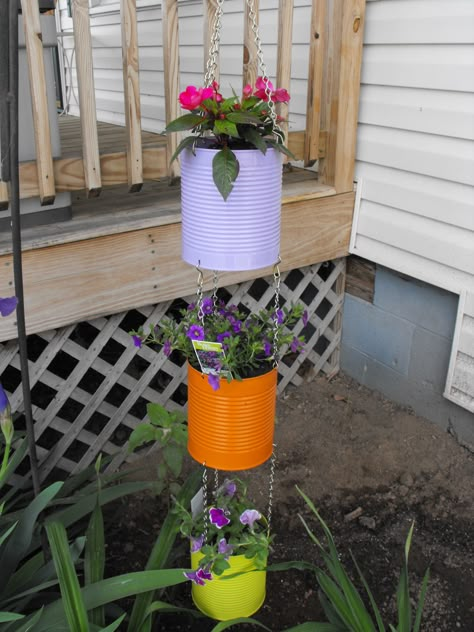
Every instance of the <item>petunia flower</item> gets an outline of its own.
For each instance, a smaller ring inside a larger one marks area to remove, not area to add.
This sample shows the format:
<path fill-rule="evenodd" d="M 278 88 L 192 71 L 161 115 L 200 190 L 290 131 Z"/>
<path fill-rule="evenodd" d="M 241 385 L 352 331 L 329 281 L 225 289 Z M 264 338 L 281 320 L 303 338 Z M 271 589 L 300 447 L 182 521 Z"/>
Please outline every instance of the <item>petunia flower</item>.
<path fill-rule="evenodd" d="M 237 490 L 237 486 L 235 482 L 234 481 L 230 479 L 226 479 L 223 485 L 223 489 L 224 495 L 228 496 L 233 497 Z"/>
<path fill-rule="evenodd" d="M 201 307 L 202 311 L 205 315 L 208 315 L 212 313 L 214 308 L 213 302 L 212 298 L 207 298 L 203 299 Z"/>
<path fill-rule="evenodd" d="M 188 304 L 187 310 L 189 311 L 193 311 L 195 309 L 196 305 L 194 302 L 192 302 Z"/>
<path fill-rule="evenodd" d="M 239 519 L 242 524 L 248 525 L 250 529 L 253 529 L 254 524 L 257 520 L 261 519 L 262 515 L 257 510 L 253 509 L 249 509 L 244 511 L 241 515 Z"/>
<path fill-rule="evenodd" d="M 267 357 L 271 356 L 272 350 L 272 346 L 270 342 L 266 338 L 263 342 L 263 347 L 264 355 Z"/>
<path fill-rule="evenodd" d="M 290 345 L 290 348 L 293 353 L 300 352 L 304 351 L 303 350 L 303 343 L 296 337 L 294 337 Z"/>
<path fill-rule="evenodd" d="M 186 334 L 187 337 L 191 339 L 198 340 L 203 340 L 204 338 L 204 329 L 200 326 L 196 324 L 192 324 L 194 325 L 191 325 Z"/>
<path fill-rule="evenodd" d="M 166 340 L 163 345 L 163 353 L 168 357 L 170 356 L 171 352 L 171 344 L 170 340 Z"/>
<path fill-rule="evenodd" d="M 204 543 L 205 538 L 203 533 L 202 535 L 197 538 L 191 537 L 191 552 L 194 553 L 200 551 Z"/>
<path fill-rule="evenodd" d="M 279 325 L 283 324 L 284 318 L 284 313 L 282 309 L 278 309 L 276 313 L 277 324 Z"/>
<path fill-rule="evenodd" d="M 4 298 L 0 297 L 0 316 L 5 317 L 9 316 L 13 312 L 17 306 L 18 300 L 16 296 L 11 296 L 13 297 L 8 297 Z"/>
<path fill-rule="evenodd" d="M 308 314 L 307 310 L 304 310 L 302 317 L 303 326 L 306 326 L 308 322 Z"/>
<path fill-rule="evenodd" d="M 141 348 L 142 346 L 142 341 L 141 337 L 137 335 L 133 335 L 132 337 L 134 345 L 138 348 Z"/>
<path fill-rule="evenodd" d="M 10 404 L 6 393 L 3 388 L 2 384 L 0 382 L 0 426 L 5 439 L 6 444 L 10 446 L 14 433 L 13 420 L 12 420 Z"/>
<path fill-rule="evenodd" d="M 216 341 L 221 343 L 228 338 L 229 338 L 233 335 L 232 334 L 230 331 L 227 331 L 217 334 L 216 339 Z"/>
<path fill-rule="evenodd" d="M 205 585 L 206 581 L 212 580 L 212 574 L 207 571 L 207 570 L 199 568 L 196 571 L 186 572 L 183 573 L 186 578 L 190 580 L 194 583 L 201 586 Z"/>
<path fill-rule="evenodd" d="M 214 524 L 219 530 L 230 523 L 230 520 L 226 516 L 224 510 L 220 508 L 209 508 L 209 517 L 211 524 Z"/>
<path fill-rule="evenodd" d="M 208 373 L 208 382 L 214 391 L 219 390 L 220 386 L 220 379 L 218 375 L 210 373 L 209 375 Z"/>
<path fill-rule="evenodd" d="M 234 547 L 230 544 L 228 544 L 225 538 L 223 538 L 219 540 L 218 545 L 218 553 L 224 555 L 224 559 L 226 560 L 232 555 Z"/>

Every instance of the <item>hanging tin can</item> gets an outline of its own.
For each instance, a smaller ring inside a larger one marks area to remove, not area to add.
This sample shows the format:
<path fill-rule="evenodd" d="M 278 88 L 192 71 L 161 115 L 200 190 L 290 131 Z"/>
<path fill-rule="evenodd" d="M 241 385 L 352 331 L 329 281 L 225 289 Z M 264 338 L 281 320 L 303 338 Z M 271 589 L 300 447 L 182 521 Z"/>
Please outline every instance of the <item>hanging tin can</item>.
<path fill-rule="evenodd" d="M 239 163 L 239 174 L 226 201 L 222 197 L 215 185 L 212 172 L 212 161 L 218 150 L 196 147 L 195 154 L 188 148 L 181 153 L 182 254 L 183 260 L 192 265 L 211 270 L 230 271 L 253 270 L 273 265 L 279 258 L 282 175 L 282 154 L 269 147 L 265 155 L 258 149 L 233 150 Z"/>
<path fill-rule="evenodd" d="M 266 571 L 257 571 L 254 559 L 247 558 L 243 555 L 229 557 L 230 568 L 218 576 L 213 574 L 211 580 L 202 585 L 192 584 L 192 597 L 196 607 L 208 617 L 223 621 L 235 618 L 252 616 L 262 606 L 265 599 L 266 587 Z M 199 562 L 202 557 L 202 552 L 191 553 L 191 563 L 193 571 L 198 568 Z M 229 576 L 238 573 L 238 576 L 227 578 Z"/>
<path fill-rule="evenodd" d="M 220 378 L 220 388 L 214 391 L 205 375 L 188 364 L 188 451 L 195 460 L 211 468 L 229 471 L 236 471 L 254 468 L 267 461 L 273 451 L 273 443 L 277 380 L 277 369 L 275 368 L 260 376 L 228 382 L 225 378 Z"/>

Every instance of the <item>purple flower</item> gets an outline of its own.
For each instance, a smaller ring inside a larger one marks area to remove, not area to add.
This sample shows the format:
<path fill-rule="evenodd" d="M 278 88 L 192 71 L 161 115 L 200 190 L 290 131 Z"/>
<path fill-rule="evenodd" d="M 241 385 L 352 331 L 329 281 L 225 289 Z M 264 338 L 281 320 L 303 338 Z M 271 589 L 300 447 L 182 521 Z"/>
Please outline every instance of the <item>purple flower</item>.
<path fill-rule="evenodd" d="M 16 296 L 12 296 L 14 297 L 0 298 L 0 316 L 5 317 L 9 316 L 15 309 L 18 303 L 18 300 Z"/>
<path fill-rule="evenodd" d="M 4 436 L 6 444 L 10 445 L 12 441 L 14 433 L 13 421 L 12 420 L 10 404 L 7 396 L 0 382 L 0 424 L 1 430 Z"/>
<path fill-rule="evenodd" d="M 272 351 L 272 346 L 270 342 L 266 339 L 263 342 L 263 348 L 264 354 L 267 358 L 268 357 L 271 355 Z"/>
<path fill-rule="evenodd" d="M 209 375 L 208 373 L 208 382 L 214 391 L 218 390 L 220 387 L 220 379 L 218 375 L 210 373 Z"/>
<path fill-rule="evenodd" d="M 226 516 L 224 510 L 220 508 L 209 508 L 209 517 L 211 524 L 214 524 L 219 530 L 230 523 L 230 520 Z"/>
<path fill-rule="evenodd" d="M 142 341 L 141 336 L 135 335 L 132 336 L 132 337 L 134 345 L 138 348 L 141 348 L 142 346 Z"/>
<path fill-rule="evenodd" d="M 9 406 L 9 401 L 6 393 L 3 388 L 2 384 L 0 382 L 0 414 L 2 414 Z"/>
<path fill-rule="evenodd" d="M 171 352 L 171 344 L 170 340 L 166 340 L 164 343 L 163 348 L 163 353 L 168 357 L 170 356 Z"/>
<path fill-rule="evenodd" d="M 229 317 L 229 321 L 231 322 L 232 329 L 234 333 L 239 333 L 241 329 L 242 325 L 242 323 L 238 320 L 234 318 L 230 319 Z"/>
<path fill-rule="evenodd" d="M 200 551 L 204 543 L 204 534 L 203 534 L 197 538 L 191 537 L 191 552 L 194 553 Z"/>
<path fill-rule="evenodd" d="M 204 331 L 202 327 L 196 324 L 192 324 L 188 330 L 187 334 L 186 334 L 188 338 L 196 340 L 203 340 L 204 338 Z"/>
<path fill-rule="evenodd" d="M 248 509 L 243 512 L 240 517 L 240 522 L 245 525 L 248 525 L 250 529 L 253 529 L 254 523 L 262 517 L 260 513 L 254 509 Z"/>
<path fill-rule="evenodd" d="M 276 313 L 276 318 L 278 326 L 279 325 L 283 324 L 284 318 L 284 314 L 283 310 L 279 309 L 278 309 Z"/>
<path fill-rule="evenodd" d="M 303 343 L 296 337 L 294 337 L 290 345 L 290 348 L 293 353 L 300 352 L 304 351 L 303 350 Z"/>
<path fill-rule="evenodd" d="M 226 560 L 232 555 L 234 547 L 230 544 L 228 544 L 225 538 L 223 538 L 219 540 L 218 545 L 218 553 L 224 555 L 224 559 Z"/>
<path fill-rule="evenodd" d="M 217 334 L 216 338 L 217 342 L 218 342 L 222 343 L 226 338 L 230 338 L 231 336 L 232 335 L 230 331 L 225 331 L 225 332 Z"/>
<path fill-rule="evenodd" d="M 237 486 L 236 484 L 233 480 L 227 479 L 224 482 L 223 487 L 224 495 L 228 496 L 233 497 L 237 490 Z"/>
<path fill-rule="evenodd" d="M 191 581 L 196 584 L 201 586 L 205 585 L 206 580 L 208 581 L 212 580 L 212 576 L 209 572 L 204 569 L 199 568 L 195 571 L 188 572 L 184 572 L 184 576 Z"/>
<path fill-rule="evenodd" d="M 193 311 L 195 309 L 196 305 L 194 302 L 192 302 L 188 304 L 187 310 L 189 311 Z"/>
<path fill-rule="evenodd" d="M 213 311 L 214 307 L 212 298 L 204 298 L 202 302 L 201 308 L 203 313 L 207 315 L 211 314 Z"/>
<path fill-rule="evenodd" d="M 306 326 L 308 322 L 308 314 L 307 310 L 304 310 L 302 317 L 303 326 Z"/>

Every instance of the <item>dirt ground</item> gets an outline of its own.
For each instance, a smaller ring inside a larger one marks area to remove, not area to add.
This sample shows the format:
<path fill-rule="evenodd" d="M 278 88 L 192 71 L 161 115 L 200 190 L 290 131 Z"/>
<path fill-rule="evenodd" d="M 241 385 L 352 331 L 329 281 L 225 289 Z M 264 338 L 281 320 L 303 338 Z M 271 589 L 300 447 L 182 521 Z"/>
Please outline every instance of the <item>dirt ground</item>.
<path fill-rule="evenodd" d="M 330 381 L 322 376 L 297 388 L 289 387 L 278 403 L 276 431 L 277 459 L 272 527 L 276 536 L 271 561 L 305 560 L 320 563 L 315 547 L 310 541 L 297 515 L 310 516 L 294 487 L 299 485 L 315 503 L 333 533 L 342 560 L 352 573 L 351 550 L 361 567 L 383 613 L 385 625 L 396 625 L 396 589 L 405 539 L 411 523 L 416 522 L 410 558 L 410 579 L 415 599 L 424 573 L 429 565 L 431 573 L 422 626 L 425 632 L 473 632 L 474 628 L 474 456 L 438 427 L 387 400 L 344 376 L 339 376 Z M 255 617 L 276 632 L 306 621 L 324 621 L 314 577 L 310 572 L 290 571 L 267 574 L 267 601 Z M 120 572 L 142 569 L 160 524 L 160 508 L 154 500 L 146 497 L 133 499 L 122 507 L 111 534 L 108 557 L 113 560 L 113 568 Z M 157 628 L 162 632 L 181 630 L 205 632 L 215 624 L 207 619 L 194 620 L 174 615 L 163 615 Z M 251 482 L 256 506 L 264 510 L 267 502 L 270 467 L 268 463 L 244 476 Z M 189 585 L 170 591 L 166 598 L 177 605 L 192 607 Z M 186 567 L 186 558 L 178 558 L 173 562 Z"/>

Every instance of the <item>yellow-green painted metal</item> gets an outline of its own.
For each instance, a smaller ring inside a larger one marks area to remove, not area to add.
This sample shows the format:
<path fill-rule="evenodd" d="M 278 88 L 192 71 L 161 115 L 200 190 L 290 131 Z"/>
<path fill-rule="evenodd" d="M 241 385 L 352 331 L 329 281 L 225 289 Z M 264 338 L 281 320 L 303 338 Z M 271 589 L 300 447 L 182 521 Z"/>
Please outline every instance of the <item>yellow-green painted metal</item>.
<path fill-rule="evenodd" d="M 206 615 L 217 620 L 226 621 L 234 618 L 251 616 L 264 604 L 266 589 L 266 571 L 256 571 L 255 559 L 249 559 L 242 555 L 229 557 L 230 568 L 219 576 L 213 575 L 213 579 L 209 581 L 203 586 L 192 584 L 192 598 L 198 609 Z M 193 569 L 198 568 L 202 553 L 191 553 L 191 564 Z M 243 573 L 227 579 L 223 578 L 237 573 Z"/>

